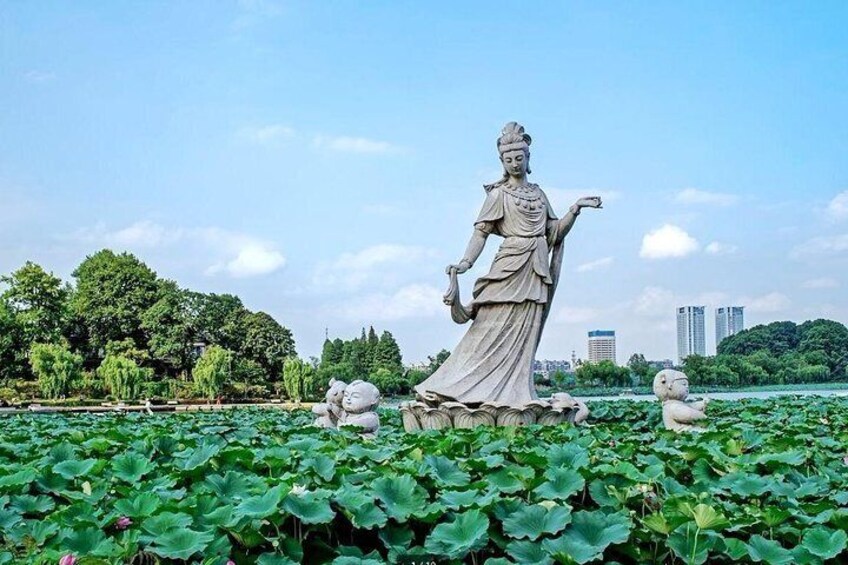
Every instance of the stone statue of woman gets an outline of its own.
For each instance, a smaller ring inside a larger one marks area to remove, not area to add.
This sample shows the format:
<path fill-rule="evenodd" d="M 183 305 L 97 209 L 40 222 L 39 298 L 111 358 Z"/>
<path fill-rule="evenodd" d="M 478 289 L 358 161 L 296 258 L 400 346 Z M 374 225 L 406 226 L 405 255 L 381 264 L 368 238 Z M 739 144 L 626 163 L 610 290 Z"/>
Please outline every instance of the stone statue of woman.
<path fill-rule="evenodd" d="M 528 182 L 531 138 L 518 123 L 509 122 L 496 143 L 505 174 L 502 179 L 485 187 L 487 194 L 465 254 L 459 262 L 446 268 L 452 280 L 444 301 L 451 307 L 452 318 L 458 323 L 474 320 L 467 332 L 450 356 L 433 375 L 415 387 L 420 398 L 432 404 L 448 401 L 457 401 L 469 406 L 490 402 L 519 407 L 537 398 L 533 378 L 532 365 L 557 284 L 562 258 L 562 243 L 583 208 L 602 208 L 600 197 L 580 198 L 561 219 L 557 218 L 545 194 L 537 185 Z M 474 286 L 472 302 L 466 306 L 460 302 L 457 275 L 468 271 L 478 259 L 490 234 L 501 236 L 503 240 L 488 273 L 477 280 Z"/>

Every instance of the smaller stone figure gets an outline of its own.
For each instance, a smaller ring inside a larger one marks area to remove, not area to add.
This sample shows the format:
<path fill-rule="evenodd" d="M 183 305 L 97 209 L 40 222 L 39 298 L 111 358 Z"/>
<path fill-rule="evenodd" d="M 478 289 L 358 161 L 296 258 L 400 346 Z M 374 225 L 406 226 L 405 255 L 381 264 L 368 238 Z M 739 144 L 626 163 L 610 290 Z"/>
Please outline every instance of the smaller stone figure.
<path fill-rule="evenodd" d="M 343 412 L 337 426 L 357 426 L 364 437 L 374 437 L 379 428 L 379 417 L 375 410 L 381 399 L 380 393 L 376 386 L 361 380 L 355 380 L 345 387 L 342 403 Z"/>
<path fill-rule="evenodd" d="M 653 391 L 662 402 L 663 412 L 663 421 L 665 428 L 673 431 L 696 430 L 700 429 L 692 424 L 697 421 L 706 418 L 705 410 L 709 400 L 705 398 L 701 401 L 688 403 L 685 401 L 689 393 L 689 381 L 685 373 L 673 370 L 667 369 L 659 372 L 655 377 L 653 384 Z"/>
<path fill-rule="evenodd" d="M 587 420 L 590 414 L 589 410 L 584 402 L 571 396 L 569 393 L 554 393 L 551 398 L 551 405 L 555 408 L 563 408 L 572 409 L 568 419 L 576 425 L 581 424 Z"/>
<path fill-rule="evenodd" d="M 329 387 L 325 397 L 326 402 L 317 404 L 312 408 L 312 412 L 318 416 L 314 422 L 314 425 L 324 428 L 336 428 L 339 420 L 343 414 L 342 403 L 347 384 L 332 378 L 329 382 Z"/>

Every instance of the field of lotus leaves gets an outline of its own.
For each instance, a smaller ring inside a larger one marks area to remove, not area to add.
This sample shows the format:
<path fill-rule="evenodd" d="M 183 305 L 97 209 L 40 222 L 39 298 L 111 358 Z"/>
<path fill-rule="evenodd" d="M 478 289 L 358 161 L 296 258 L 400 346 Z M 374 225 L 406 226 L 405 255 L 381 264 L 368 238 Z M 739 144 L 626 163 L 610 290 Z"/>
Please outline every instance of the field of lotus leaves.
<path fill-rule="evenodd" d="M 708 431 L 693 435 L 677 435 L 659 429 L 659 405 L 637 402 L 592 403 L 593 416 L 586 427 L 481 428 L 404 434 L 397 411 L 383 411 L 384 428 L 377 440 L 362 440 L 353 433 L 310 429 L 311 414 L 278 410 L 244 410 L 180 414 L 32 415 L 0 416 L 0 563 L 198 563 L 221 564 L 356 563 L 415 562 L 494 564 L 521 563 L 737 563 L 797 564 L 848 561 L 848 398 L 786 398 L 763 401 L 713 402 Z"/>

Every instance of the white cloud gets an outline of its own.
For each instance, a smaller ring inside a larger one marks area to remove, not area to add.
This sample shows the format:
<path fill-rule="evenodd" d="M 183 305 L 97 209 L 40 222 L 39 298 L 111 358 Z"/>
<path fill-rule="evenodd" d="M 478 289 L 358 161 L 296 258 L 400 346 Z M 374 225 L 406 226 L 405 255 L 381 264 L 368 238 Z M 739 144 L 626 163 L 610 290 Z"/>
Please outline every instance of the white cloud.
<path fill-rule="evenodd" d="M 815 237 L 795 247 L 791 252 L 791 257 L 798 259 L 811 256 L 832 255 L 848 251 L 848 234 L 839 234 L 841 235 Z"/>
<path fill-rule="evenodd" d="M 678 258 L 684 257 L 698 250 L 699 246 L 697 241 L 681 228 L 670 224 L 667 224 L 646 234 L 643 238 L 639 256 L 648 259 L 655 259 Z"/>
<path fill-rule="evenodd" d="M 206 270 L 209 275 L 224 271 L 236 278 L 245 278 L 268 274 L 273 272 L 285 265 L 285 257 L 279 252 L 272 249 L 261 243 L 255 242 L 246 244 L 240 248 L 236 257 L 228 262 L 215 264 Z"/>
<path fill-rule="evenodd" d="M 384 154 L 401 152 L 401 148 L 384 141 L 374 140 L 360 137 L 338 136 L 330 136 L 316 135 L 313 140 L 314 146 L 318 148 L 324 148 L 336 151 L 343 152 L 366 154 Z"/>
<path fill-rule="evenodd" d="M 822 278 L 808 279 L 802 283 L 802 288 L 813 289 L 822 289 L 837 288 L 840 286 L 838 281 L 836 279 L 828 277 L 824 277 Z"/>
<path fill-rule="evenodd" d="M 587 272 L 591 271 L 605 268 L 610 266 L 614 261 L 614 257 L 604 257 L 596 260 L 581 264 L 576 269 L 577 272 Z"/>
<path fill-rule="evenodd" d="M 435 252 L 423 247 L 392 244 L 378 244 L 353 253 L 344 253 L 332 262 L 319 263 L 314 273 L 313 280 L 315 287 L 336 290 L 356 290 L 369 282 L 384 279 L 387 275 L 386 271 L 389 266 L 396 270 L 399 265 L 418 265 L 425 259 L 436 256 Z"/>
<path fill-rule="evenodd" d="M 738 247 L 734 245 L 721 243 L 717 241 L 715 241 L 708 244 L 705 248 L 705 252 L 712 255 L 726 255 L 735 253 L 738 249 Z"/>
<path fill-rule="evenodd" d="M 281 124 L 270 124 L 262 126 L 250 126 L 242 128 L 237 135 L 241 138 L 259 144 L 265 144 L 282 139 L 290 139 L 296 136 L 296 131 L 291 127 Z"/>
<path fill-rule="evenodd" d="M 83 242 L 130 250 L 162 248 L 179 244 L 187 247 L 196 246 L 214 262 L 204 271 L 209 275 L 225 273 L 233 277 L 244 278 L 268 274 L 277 270 L 285 265 L 285 258 L 273 243 L 245 234 L 217 228 L 171 228 L 149 221 L 139 221 L 125 228 L 110 231 L 101 224 L 94 228 L 79 230 L 74 237 Z"/>
<path fill-rule="evenodd" d="M 575 307 L 565 306 L 559 310 L 555 316 L 554 320 L 559 323 L 570 324 L 579 324 L 588 322 L 595 319 L 599 313 L 595 309 L 586 307 Z"/>
<path fill-rule="evenodd" d="M 731 194 L 705 191 L 693 188 L 687 188 L 678 192 L 675 196 L 675 201 L 682 204 L 691 205 L 705 205 L 728 206 L 735 204 L 738 200 L 738 196 Z"/>
<path fill-rule="evenodd" d="M 370 294 L 356 299 L 349 300 L 339 309 L 333 312 L 341 314 L 344 318 L 361 323 L 365 321 L 390 321 L 411 318 L 420 318 L 431 317 L 440 313 L 447 314 L 447 308 L 443 302 L 443 291 L 433 286 L 424 284 L 412 284 L 403 287 L 391 294 L 381 293 Z"/>
<path fill-rule="evenodd" d="M 838 221 L 848 219 L 848 189 L 836 195 L 828 204 L 827 211 L 828 216 L 834 220 Z"/>
<path fill-rule="evenodd" d="M 737 304 L 745 307 L 748 312 L 755 313 L 775 313 L 785 311 L 791 304 L 791 300 L 784 294 L 775 291 L 758 297 L 742 297 L 737 300 Z"/>

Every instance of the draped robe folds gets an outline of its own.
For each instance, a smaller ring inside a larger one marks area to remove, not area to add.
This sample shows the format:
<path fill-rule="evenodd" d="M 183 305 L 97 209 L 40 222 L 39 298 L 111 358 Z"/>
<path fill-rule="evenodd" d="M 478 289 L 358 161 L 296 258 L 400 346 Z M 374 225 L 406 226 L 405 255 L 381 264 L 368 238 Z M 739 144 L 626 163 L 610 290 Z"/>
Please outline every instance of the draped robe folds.
<path fill-rule="evenodd" d="M 471 406 L 486 402 L 495 402 L 518 407 L 538 398 L 534 387 L 532 367 L 542 328 L 552 283 L 550 267 L 549 246 L 554 244 L 557 231 L 557 219 L 544 193 L 535 185 L 514 188 L 498 184 L 487 188 L 488 194 L 475 225 L 479 230 L 504 237 L 488 273 L 477 280 L 474 286 L 471 308 L 474 314 L 472 325 L 449 357 L 434 374 L 414 388 L 423 397 L 457 401 Z"/>

